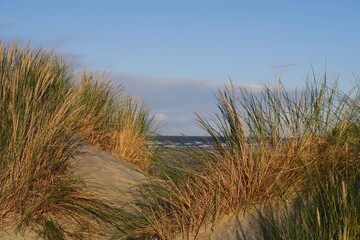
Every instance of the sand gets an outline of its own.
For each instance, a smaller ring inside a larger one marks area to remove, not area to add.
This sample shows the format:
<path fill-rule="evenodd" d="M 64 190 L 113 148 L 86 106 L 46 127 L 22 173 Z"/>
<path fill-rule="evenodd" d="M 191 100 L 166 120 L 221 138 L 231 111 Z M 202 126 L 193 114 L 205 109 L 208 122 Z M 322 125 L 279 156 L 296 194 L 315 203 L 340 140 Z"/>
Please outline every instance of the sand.
<path fill-rule="evenodd" d="M 98 150 L 90 146 L 84 146 L 79 149 L 79 152 L 71 161 L 75 169 L 75 174 L 82 177 L 93 192 L 95 192 L 101 197 L 115 201 L 121 202 L 130 200 L 129 198 L 130 194 L 125 195 L 121 193 L 131 193 L 134 189 L 134 185 L 138 184 L 146 180 L 146 176 L 135 167 L 106 152 Z M 17 240 L 26 239 L 24 240 L 36 239 L 36 235 L 29 230 L 26 236 L 14 235 L 14 229 L 8 228 L 0 230 L 0 239 L 9 240 Z"/>
<path fill-rule="evenodd" d="M 94 147 L 88 146 L 84 146 L 79 151 L 80 153 L 73 159 L 73 163 L 76 170 L 75 174 L 79 176 L 85 180 L 86 184 L 90 187 L 93 192 L 98 192 L 100 197 L 108 198 L 110 200 L 122 202 L 130 201 L 131 194 L 134 190 L 134 186 L 142 183 L 147 180 L 147 176 L 134 166 L 117 158 L 109 153 L 95 149 Z"/>
<path fill-rule="evenodd" d="M 198 238 L 200 240 L 232 240 L 237 239 L 248 240 L 257 239 L 255 229 L 257 232 L 259 227 L 254 217 L 253 218 L 253 213 L 245 212 L 240 212 L 240 213 L 227 216 L 223 216 L 221 220 L 214 226 L 208 226 L 200 231 Z"/>
<path fill-rule="evenodd" d="M 147 176 L 134 166 L 131 165 L 106 152 L 98 150 L 90 146 L 84 146 L 79 149 L 79 153 L 71 160 L 75 170 L 75 174 L 83 178 L 92 191 L 97 193 L 100 198 L 108 199 L 113 201 L 126 202 L 131 200 L 131 194 L 134 190 L 134 186 L 146 181 Z M 249 214 L 242 213 L 235 216 L 226 216 L 215 226 L 208 226 L 202 229 L 197 239 L 211 239 L 215 240 L 230 239 L 253 239 L 250 228 L 252 224 L 249 220 Z M 15 240 L 26 239 L 24 240 L 36 239 L 36 237 L 31 231 L 25 236 L 15 235 L 13 229 L 6 229 L 0 232 L 0 239 Z M 180 235 L 177 239 L 182 239 Z"/>

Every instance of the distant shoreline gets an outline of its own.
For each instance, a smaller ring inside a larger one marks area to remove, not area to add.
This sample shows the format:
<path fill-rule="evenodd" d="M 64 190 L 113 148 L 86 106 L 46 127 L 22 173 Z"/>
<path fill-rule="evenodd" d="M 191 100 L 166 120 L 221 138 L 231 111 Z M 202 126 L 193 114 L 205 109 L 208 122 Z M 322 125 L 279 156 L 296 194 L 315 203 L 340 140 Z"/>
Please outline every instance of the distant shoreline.
<path fill-rule="evenodd" d="M 161 135 L 155 137 L 155 144 L 158 146 L 166 147 L 171 148 L 175 148 L 194 147 L 209 148 L 211 147 L 211 143 L 213 143 L 213 138 L 209 136 L 171 136 Z"/>

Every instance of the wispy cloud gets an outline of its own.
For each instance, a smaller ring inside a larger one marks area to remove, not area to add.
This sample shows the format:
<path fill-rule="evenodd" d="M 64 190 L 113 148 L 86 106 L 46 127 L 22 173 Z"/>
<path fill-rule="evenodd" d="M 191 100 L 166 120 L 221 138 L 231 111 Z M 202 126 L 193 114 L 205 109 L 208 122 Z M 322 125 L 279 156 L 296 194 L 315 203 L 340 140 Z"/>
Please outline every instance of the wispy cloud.
<path fill-rule="evenodd" d="M 154 117 L 156 121 L 160 121 L 160 122 L 168 120 L 169 117 L 163 113 L 159 112 L 161 113 L 158 113 L 154 114 Z"/>
<path fill-rule="evenodd" d="M 288 70 L 292 68 L 300 65 L 301 64 L 293 63 L 285 63 L 281 64 L 277 64 L 270 66 L 271 68 L 275 69 L 275 70 L 274 74 L 278 77 L 282 78 L 286 73 L 287 75 Z"/>
<path fill-rule="evenodd" d="M 218 83 L 207 80 L 170 78 L 164 77 L 152 77 L 123 73 L 112 73 L 111 78 L 115 83 L 124 85 L 126 90 L 130 93 L 142 97 L 152 110 L 155 118 L 162 127 L 162 133 L 171 135 L 175 134 L 196 135 L 200 135 L 204 134 L 203 130 L 195 124 L 196 120 L 195 112 L 200 114 L 201 116 L 210 117 L 217 111 L 216 102 L 214 95 L 218 88 L 222 88 L 226 82 Z M 251 91 L 259 91 L 261 86 L 254 84 L 242 84 L 238 82 L 233 82 L 238 86 L 244 87 Z"/>

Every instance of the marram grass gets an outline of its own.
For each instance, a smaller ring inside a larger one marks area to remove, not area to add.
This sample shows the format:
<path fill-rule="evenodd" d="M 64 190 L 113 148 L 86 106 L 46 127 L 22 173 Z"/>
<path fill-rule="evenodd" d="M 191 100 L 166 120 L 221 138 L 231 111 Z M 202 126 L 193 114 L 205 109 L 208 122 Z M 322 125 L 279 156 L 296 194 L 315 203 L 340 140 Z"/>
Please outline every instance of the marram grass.
<path fill-rule="evenodd" d="M 224 216 L 238 213 L 240 211 L 253 211 L 259 207 L 268 205 L 283 208 L 282 202 L 287 203 L 293 199 L 310 194 L 319 194 L 329 179 L 336 179 L 331 183 L 342 186 L 342 182 L 358 176 L 360 147 L 359 130 L 359 86 L 356 82 L 353 90 L 348 93 L 342 93 L 338 87 L 337 80 L 331 79 L 326 74 L 320 79 L 309 79 L 304 90 L 297 92 L 287 92 L 280 83 L 275 87 L 264 86 L 260 93 L 252 93 L 244 89 L 237 89 L 232 82 L 217 94 L 219 112 L 211 122 L 199 116 L 199 123 L 214 140 L 212 149 L 189 150 L 172 156 L 171 166 L 166 159 L 158 162 L 160 180 L 155 178 L 149 183 L 141 186 L 139 199 L 133 203 L 134 211 L 131 216 L 137 218 L 136 236 L 140 238 L 171 239 L 177 237 L 181 239 L 197 239 L 206 228 L 210 232 Z M 347 234 L 347 224 L 343 230 L 336 232 L 331 236 Z M 339 191 L 348 191 L 347 181 Z M 321 221 L 325 221 L 327 215 L 323 213 Z M 350 223 L 346 218 L 344 224 Z M 324 233 L 327 229 L 321 229 Z"/>
<path fill-rule="evenodd" d="M 151 141 L 151 136 L 154 132 L 153 118 L 150 115 L 148 108 L 144 106 L 141 100 L 125 94 L 122 87 L 114 88 L 104 75 L 96 74 L 88 74 L 85 70 L 77 87 L 77 104 L 81 116 L 80 123 L 74 123 L 80 126 L 79 135 L 83 140 L 100 149 L 112 153 L 121 159 L 138 166 L 143 170 L 148 170 L 150 166 L 150 159 L 153 152 L 148 143 Z"/>
<path fill-rule="evenodd" d="M 141 101 L 125 94 L 121 87 L 115 89 L 103 75 L 84 72 L 80 79 L 75 79 L 60 56 L 52 51 L 12 45 L 0 44 L 0 53 L 0 228 L 12 227 L 21 234 L 31 231 L 43 239 L 97 239 L 102 236 L 124 239 L 198 239 L 204 229 L 212 230 L 225 215 L 235 214 L 239 211 L 251 211 L 265 205 L 276 206 L 267 212 L 260 212 L 258 220 L 260 229 L 257 233 L 260 239 L 325 239 L 329 238 L 350 239 L 359 237 L 358 198 L 360 137 L 359 106 L 360 97 L 359 82 L 355 81 L 353 90 L 348 93 L 341 92 L 337 85 L 337 79 L 331 79 L 325 74 L 319 79 L 309 79 L 301 92 L 287 92 L 280 83 L 274 87 L 264 86 L 261 92 L 252 93 L 244 89 L 237 89 L 232 82 L 217 93 L 218 112 L 212 121 L 198 116 L 200 126 L 214 139 L 212 149 L 199 149 L 167 154 L 168 159 L 155 158 L 156 175 L 151 176 L 146 183 L 139 185 L 134 194 L 135 199 L 123 208 L 111 202 L 98 199 L 87 187 L 81 179 L 74 177 L 70 160 L 74 155 L 80 142 L 93 145 L 99 149 L 107 151 L 146 170 L 149 168 L 153 150 L 147 146 L 153 127 L 153 120 Z"/>
<path fill-rule="evenodd" d="M 86 186 L 81 179 L 74 176 L 70 160 L 74 155 L 80 142 L 86 142 L 101 147 L 111 144 L 109 151 L 117 150 L 116 154 L 122 156 L 118 144 L 125 139 L 118 140 L 116 133 L 137 129 L 128 138 L 138 135 L 145 139 L 150 131 L 148 111 L 140 105 L 128 104 L 128 98 L 118 94 L 118 90 L 112 88 L 109 83 L 100 83 L 95 77 L 84 74 L 81 83 L 77 82 L 60 55 L 51 50 L 33 49 L 28 46 L 23 47 L 18 44 L 8 44 L 0 43 L 0 209 L 0 229 L 12 227 L 19 235 L 30 231 L 44 239 L 97 239 L 102 235 L 108 235 L 116 229 L 121 229 L 124 221 L 119 214 L 122 210 L 110 202 L 98 199 Z M 133 153 L 125 160 L 131 160 L 133 156 L 141 155 L 141 160 L 146 161 L 146 157 L 138 153 Z M 145 141 L 138 141 L 137 144 L 142 145 Z M 138 151 L 143 151 L 147 149 L 139 147 Z M 147 124 L 147 126 L 137 126 L 137 124 Z"/>

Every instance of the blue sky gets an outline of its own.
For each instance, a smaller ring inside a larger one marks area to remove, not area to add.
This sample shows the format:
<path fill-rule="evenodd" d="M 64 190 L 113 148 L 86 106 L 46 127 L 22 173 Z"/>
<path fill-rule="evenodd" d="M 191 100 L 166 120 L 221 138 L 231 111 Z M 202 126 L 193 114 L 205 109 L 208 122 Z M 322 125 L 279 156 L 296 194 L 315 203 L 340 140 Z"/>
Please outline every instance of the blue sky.
<path fill-rule="evenodd" d="M 344 88 L 349 87 L 354 72 L 360 74 L 360 1 L 321 1 L 317 0 L 289 1 L 191 0 L 112 0 L 71 0 L 54 1 L 38 0 L 27 1 L 11 0 L 0 0 L 0 40 L 10 42 L 15 40 L 26 44 L 30 39 L 32 46 L 49 48 L 54 47 L 73 63 L 75 71 L 80 71 L 85 64 L 90 71 L 106 71 L 115 84 L 124 84 L 128 92 L 142 97 L 152 110 L 162 128 L 162 134 L 177 135 L 181 133 L 188 135 L 200 135 L 204 132 L 196 125 L 194 111 L 209 117 L 217 110 L 213 93 L 231 77 L 236 84 L 257 91 L 260 83 L 274 83 L 276 78 L 281 75 L 284 83 L 289 88 L 304 86 L 304 80 L 313 67 L 320 74 L 324 69 L 325 63 L 328 72 L 340 75 L 341 83 Z"/>

